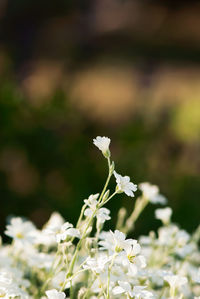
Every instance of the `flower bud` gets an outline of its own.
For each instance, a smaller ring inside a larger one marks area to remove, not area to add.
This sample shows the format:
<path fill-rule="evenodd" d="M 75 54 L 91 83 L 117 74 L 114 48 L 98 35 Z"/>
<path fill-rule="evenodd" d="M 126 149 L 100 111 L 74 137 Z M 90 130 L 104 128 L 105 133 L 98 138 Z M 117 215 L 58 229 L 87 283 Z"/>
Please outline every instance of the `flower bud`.
<path fill-rule="evenodd" d="M 110 192 L 110 190 L 107 190 L 103 197 L 102 202 L 104 202 L 108 199 Z"/>

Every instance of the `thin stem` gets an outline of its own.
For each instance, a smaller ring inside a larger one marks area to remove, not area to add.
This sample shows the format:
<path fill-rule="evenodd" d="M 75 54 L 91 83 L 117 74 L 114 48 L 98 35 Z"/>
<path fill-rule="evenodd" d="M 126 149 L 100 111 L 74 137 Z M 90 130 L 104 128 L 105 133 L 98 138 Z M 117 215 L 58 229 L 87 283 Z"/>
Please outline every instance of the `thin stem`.
<path fill-rule="evenodd" d="M 150 202 L 144 197 L 140 197 L 136 200 L 135 205 L 135 206 L 132 213 L 126 221 L 124 228 L 122 228 L 122 231 L 127 234 L 128 233 L 134 229 L 134 225 L 139 216 L 144 209 L 147 205 Z"/>
<path fill-rule="evenodd" d="M 108 156 L 107 161 L 108 161 L 109 173 L 105 184 L 98 201 L 96 208 L 92 214 L 84 231 L 81 238 L 78 243 L 71 262 L 67 273 L 65 281 L 62 286 L 61 291 L 63 291 L 65 287 L 67 280 L 70 276 L 72 276 L 73 269 L 76 261 L 79 250 L 81 247 L 82 242 L 85 238 L 87 234 L 87 231 L 92 222 L 95 215 L 98 209 L 100 208 L 101 204 L 100 204 L 104 194 L 106 190 L 111 177 L 113 172 L 111 170 L 110 158 Z M 82 207 L 82 215 L 84 211 L 84 210 Z M 79 220 L 81 216 L 82 217 L 80 214 Z M 108 201 L 107 199 L 106 203 Z M 103 204 L 105 204 L 104 202 Z"/>
<path fill-rule="evenodd" d="M 86 204 L 84 204 L 81 210 L 81 212 L 78 220 L 76 226 L 76 228 L 78 228 L 82 219 L 84 213 L 85 207 L 86 209 Z"/>
<path fill-rule="evenodd" d="M 103 202 L 99 205 L 99 209 L 100 208 L 106 204 L 109 200 L 117 194 L 119 193 L 115 191 L 105 202 Z"/>
<path fill-rule="evenodd" d="M 89 295 L 90 289 L 91 287 L 94 282 L 95 281 L 91 279 L 91 283 L 90 283 L 86 292 L 83 297 L 83 299 L 87 298 L 88 293 Z"/>
<path fill-rule="evenodd" d="M 118 217 L 117 219 L 116 228 L 117 230 L 121 230 L 123 228 L 127 212 L 125 208 L 123 207 L 121 208 L 120 209 L 118 213 Z"/>
<path fill-rule="evenodd" d="M 41 295 L 44 292 L 48 284 L 51 280 L 52 279 L 52 275 L 56 272 L 56 268 L 60 265 L 61 260 L 61 256 L 59 260 L 60 261 L 58 261 L 55 269 L 54 269 L 57 259 L 57 258 L 60 253 L 60 249 L 58 246 L 58 252 L 57 250 L 56 255 L 51 267 L 49 272 L 46 278 L 46 280 L 41 289 Z"/>
<path fill-rule="evenodd" d="M 107 288 L 107 294 L 106 298 L 109 299 L 110 297 L 109 291 L 110 287 L 110 280 L 111 270 L 114 263 L 114 261 L 117 255 L 117 254 L 116 252 L 113 256 L 113 258 L 112 258 L 110 266 L 108 268 L 108 273 Z"/>
<path fill-rule="evenodd" d="M 73 256 L 72 260 L 70 264 L 69 269 L 66 276 L 65 282 L 64 282 L 62 287 L 61 290 L 62 291 L 64 290 L 67 280 L 71 275 L 73 270 L 74 266 L 77 256 L 79 250 L 81 246 L 81 244 L 87 233 L 87 231 L 90 225 L 97 210 L 96 208 L 92 215 L 83 233 L 83 234 L 76 247 L 76 249 Z"/>
<path fill-rule="evenodd" d="M 110 163 L 110 158 L 109 157 L 107 158 L 108 164 L 109 172 L 106 182 L 99 198 L 99 201 L 98 202 L 100 203 L 102 199 L 107 187 L 109 182 L 112 175 L 112 173 L 110 169 L 111 164 Z"/>

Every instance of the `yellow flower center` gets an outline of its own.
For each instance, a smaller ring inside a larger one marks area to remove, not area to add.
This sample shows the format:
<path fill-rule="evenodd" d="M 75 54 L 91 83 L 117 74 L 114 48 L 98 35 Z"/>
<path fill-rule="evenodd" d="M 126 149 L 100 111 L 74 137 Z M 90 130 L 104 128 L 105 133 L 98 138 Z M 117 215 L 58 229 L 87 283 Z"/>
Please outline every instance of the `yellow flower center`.
<path fill-rule="evenodd" d="M 127 256 L 128 259 L 132 264 L 134 261 L 135 256 L 130 254 L 128 255 Z"/>
<path fill-rule="evenodd" d="M 16 235 L 17 238 L 19 239 L 23 239 L 24 237 L 22 233 L 18 232 Z"/>
<path fill-rule="evenodd" d="M 6 295 L 7 294 L 3 291 L 0 291 L 0 298 L 4 298 Z"/>
<path fill-rule="evenodd" d="M 119 253 L 120 251 L 121 253 L 122 249 L 120 246 L 116 246 L 115 248 L 115 252 Z"/>

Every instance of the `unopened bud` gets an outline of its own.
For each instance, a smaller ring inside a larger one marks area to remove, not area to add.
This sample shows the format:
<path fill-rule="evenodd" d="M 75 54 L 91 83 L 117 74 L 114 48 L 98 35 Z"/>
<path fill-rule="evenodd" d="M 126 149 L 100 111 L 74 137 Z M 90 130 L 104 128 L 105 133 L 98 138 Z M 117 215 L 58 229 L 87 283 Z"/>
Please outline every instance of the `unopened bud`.
<path fill-rule="evenodd" d="M 104 202 L 108 199 L 110 192 L 110 190 L 107 190 L 103 197 L 102 202 Z"/>
<path fill-rule="evenodd" d="M 110 172 L 113 173 L 115 168 L 115 165 L 113 160 L 112 163 L 110 166 Z"/>

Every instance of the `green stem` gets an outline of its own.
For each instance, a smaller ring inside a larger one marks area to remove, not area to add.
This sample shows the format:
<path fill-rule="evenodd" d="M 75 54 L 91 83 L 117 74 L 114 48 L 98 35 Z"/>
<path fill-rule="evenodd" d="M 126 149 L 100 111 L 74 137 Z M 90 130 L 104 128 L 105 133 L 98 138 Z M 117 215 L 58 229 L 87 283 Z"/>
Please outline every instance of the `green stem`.
<path fill-rule="evenodd" d="M 95 281 L 91 279 L 91 283 L 90 283 L 86 292 L 83 297 L 83 299 L 86 299 L 88 294 L 89 294 L 90 290 L 91 287 L 94 282 Z"/>
<path fill-rule="evenodd" d="M 101 202 L 99 206 L 99 208 L 100 208 L 106 204 L 109 200 L 117 194 L 119 193 L 115 191 L 105 202 Z"/>
<path fill-rule="evenodd" d="M 103 195 L 104 195 L 109 182 L 112 175 L 112 172 L 110 170 L 110 166 L 111 166 L 110 162 L 110 158 L 107 158 L 108 162 L 109 173 L 105 184 L 100 196 L 98 201 L 100 204 L 103 197 Z"/>
<path fill-rule="evenodd" d="M 140 197 L 136 200 L 134 209 L 132 213 L 126 221 L 124 228 L 122 228 L 122 231 L 126 234 L 133 230 L 134 229 L 134 225 L 136 221 L 142 212 L 149 202 L 146 198 L 142 197 Z"/>
<path fill-rule="evenodd" d="M 101 201 L 106 190 L 111 177 L 113 172 L 111 170 L 110 158 L 108 156 L 107 161 L 108 161 L 109 173 L 105 184 L 98 201 L 96 208 L 92 214 L 84 231 L 81 238 L 78 243 L 71 262 L 69 266 L 69 269 L 66 275 L 66 278 L 61 289 L 61 291 L 63 291 L 67 282 L 67 279 L 72 276 L 73 269 L 77 258 L 78 253 L 81 247 L 82 242 L 85 238 L 87 234 L 87 231 L 92 222 L 95 215 L 97 211 L 101 206 Z M 84 211 L 84 210 L 82 207 L 82 215 Z M 80 214 L 79 220 L 81 216 L 82 217 Z M 112 197 L 111 195 L 110 199 Z M 108 201 L 107 199 L 106 203 Z M 103 204 L 105 204 L 104 202 Z M 113 195 L 114 197 L 114 194 Z"/>
<path fill-rule="evenodd" d="M 40 294 L 43 294 L 47 286 L 51 280 L 53 275 L 55 274 L 57 268 L 60 264 L 61 262 L 61 258 L 58 262 L 55 269 L 54 269 L 57 258 L 60 253 L 60 249 L 58 246 L 58 252 L 57 250 L 56 255 L 51 267 L 51 268 L 46 278 L 46 280 L 42 287 L 40 292 L 42 293 Z"/>
<path fill-rule="evenodd" d="M 106 298 L 109 299 L 110 297 L 109 291 L 110 285 L 110 280 L 111 270 L 114 263 L 114 261 L 117 255 L 117 254 L 116 252 L 113 256 L 110 266 L 108 268 L 108 273 L 107 288 L 107 294 Z"/>
<path fill-rule="evenodd" d="M 73 256 L 72 260 L 70 264 L 69 269 L 66 276 L 65 282 L 64 282 L 62 287 L 60 291 L 63 291 L 65 287 L 67 280 L 71 275 L 72 277 L 72 274 L 75 262 L 76 261 L 77 255 L 81 246 L 81 244 L 87 233 L 87 231 L 90 225 L 97 210 L 96 208 L 92 215 L 83 233 L 83 234 L 76 247 L 76 249 Z"/>
<path fill-rule="evenodd" d="M 84 204 L 81 210 L 81 213 L 77 222 L 76 227 L 77 228 L 78 228 L 82 219 L 84 213 L 85 207 L 86 209 L 86 204 Z"/>
<path fill-rule="evenodd" d="M 120 207 L 120 211 L 119 209 L 117 220 L 116 227 L 117 230 L 121 230 L 123 228 L 127 212 L 125 208 L 123 207 L 121 209 Z"/>

